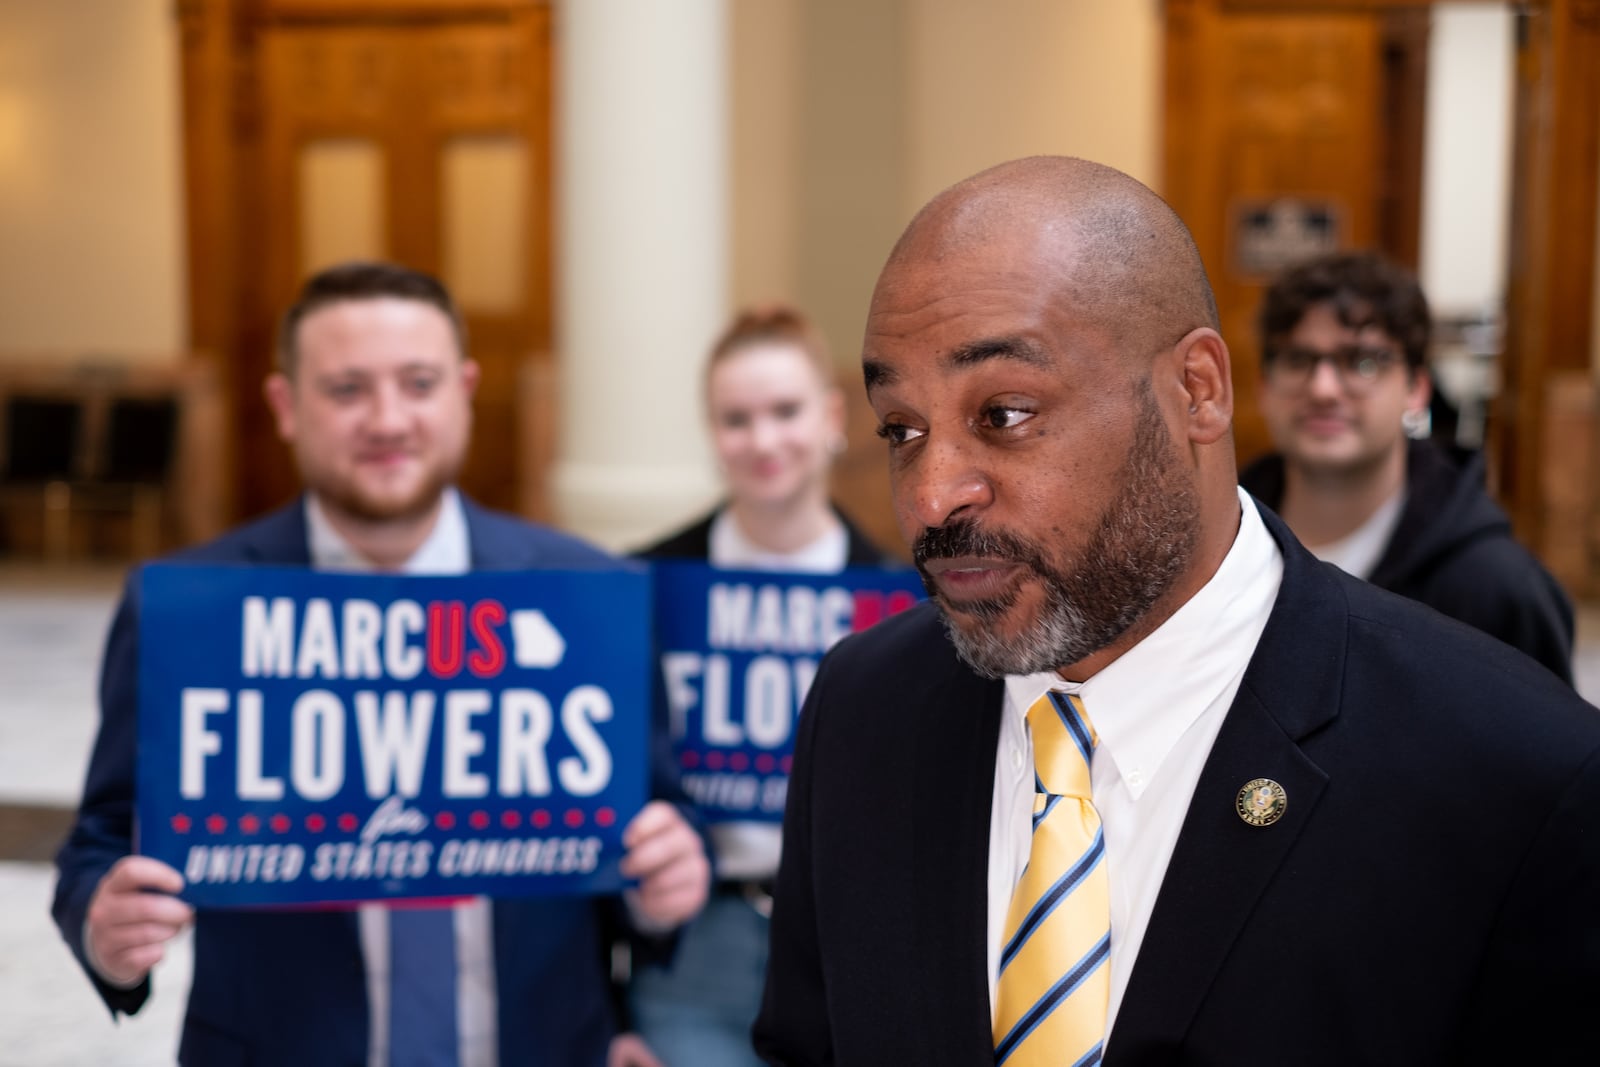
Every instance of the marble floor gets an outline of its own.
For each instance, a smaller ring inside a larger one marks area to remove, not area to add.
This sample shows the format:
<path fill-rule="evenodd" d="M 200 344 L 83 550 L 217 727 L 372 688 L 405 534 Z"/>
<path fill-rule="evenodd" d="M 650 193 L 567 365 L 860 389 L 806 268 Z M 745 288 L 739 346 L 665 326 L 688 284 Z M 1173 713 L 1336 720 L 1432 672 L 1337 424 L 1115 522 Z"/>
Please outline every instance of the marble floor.
<path fill-rule="evenodd" d="M 189 980 L 190 958 L 187 936 L 177 942 L 154 976 L 158 991 L 141 1014 L 114 1021 L 67 950 L 48 914 L 55 878 L 47 858 L 63 821 L 56 813 L 75 806 L 95 728 L 95 685 L 99 653 L 122 580 L 121 569 L 0 564 L 0 807 L 13 817 L 0 819 L 0 1067 L 168 1067 L 175 1062 L 177 1030 Z"/>
<path fill-rule="evenodd" d="M 47 863 L 0 861 L 0 1067 L 170 1067 L 175 1063 L 178 1028 L 190 975 L 190 955 L 187 934 L 175 943 L 153 978 L 158 991 L 140 1014 L 114 1021 L 65 947 L 48 915 L 55 877 Z"/>
<path fill-rule="evenodd" d="M 0 564 L 0 833 L 0 1067 L 152 1067 L 174 1063 L 177 1028 L 189 978 L 190 960 L 188 942 L 182 938 L 156 972 L 157 994 L 138 1016 L 113 1022 L 66 949 L 48 915 L 54 879 L 48 860 L 68 809 L 76 803 L 95 725 L 95 680 L 100 648 L 122 580 L 121 569 Z M 1592 701 L 1600 697 L 1600 607 L 1585 607 L 1579 618 L 1578 689 Z"/>

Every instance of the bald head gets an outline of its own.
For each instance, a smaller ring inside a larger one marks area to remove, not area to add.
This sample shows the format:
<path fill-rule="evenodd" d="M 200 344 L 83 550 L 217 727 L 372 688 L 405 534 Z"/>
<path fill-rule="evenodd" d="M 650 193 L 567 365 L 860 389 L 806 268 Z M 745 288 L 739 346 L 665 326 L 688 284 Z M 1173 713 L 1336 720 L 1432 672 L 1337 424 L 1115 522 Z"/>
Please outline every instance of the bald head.
<path fill-rule="evenodd" d="M 956 648 L 980 674 L 1026 674 L 1053 666 L 1074 680 L 1088 677 L 1146 636 L 1209 580 L 1232 544 L 1240 519 L 1231 436 L 1232 390 L 1228 351 L 1218 331 L 1215 305 L 1193 240 L 1171 209 L 1148 189 L 1115 170 L 1076 159 L 1032 158 L 993 168 L 942 193 L 917 215 L 893 251 L 874 293 L 862 350 L 867 394 L 889 447 L 889 474 L 898 520 L 945 615 Z"/>
<path fill-rule="evenodd" d="M 1048 272 L 1055 295 L 1082 321 L 1105 330 L 1131 353 L 1146 354 L 1171 344 L 1195 327 L 1219 328 L 1215 301 L 1196 246 L 1185 225 L 1160 197 L 1128 175 L 1103 165 L 1076 158 L 1040 156 L 1002 163 L 941 192 L 915 216 L 889 256 L 879 287 L 893 285 L 900 271 L 917 266 L 945 264 L 980 246 L 1011 248 L 1019 270 Z"/>

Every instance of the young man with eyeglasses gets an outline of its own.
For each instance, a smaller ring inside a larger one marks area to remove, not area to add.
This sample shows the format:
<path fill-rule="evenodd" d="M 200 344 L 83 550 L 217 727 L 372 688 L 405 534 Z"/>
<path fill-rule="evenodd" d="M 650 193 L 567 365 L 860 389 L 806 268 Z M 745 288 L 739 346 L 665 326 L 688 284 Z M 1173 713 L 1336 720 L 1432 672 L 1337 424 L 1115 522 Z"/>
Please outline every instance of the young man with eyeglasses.
<path fill-rule="evenodd" d="M 1512 536 L 1509 519 L 1485 492 L 1481 456 L 1459 466 L 1425 436 L 1431 384 L 1425 361 L 1431 327 L 1428 304 L 1414 276 L 1372 253 L 1340 253 L 1312 260 L 1286 272 L 1266 292 L 1259 320 L 1262 356 L 1260 406 L 1278 450 L 1241 473 L 1240 484 L 1281 515 L 1296 535 L 1315 555 L 1383 588 L 1414 599 L 1516 646 L 1570 682 L 1573 624 L 1571 603 L 1556 581 Z"/>

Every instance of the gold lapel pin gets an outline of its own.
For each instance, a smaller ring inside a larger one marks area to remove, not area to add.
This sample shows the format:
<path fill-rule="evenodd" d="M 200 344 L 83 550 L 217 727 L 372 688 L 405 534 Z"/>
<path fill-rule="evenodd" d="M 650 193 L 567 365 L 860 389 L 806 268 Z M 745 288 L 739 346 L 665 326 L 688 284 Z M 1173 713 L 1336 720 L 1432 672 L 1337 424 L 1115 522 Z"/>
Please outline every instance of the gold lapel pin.
<path fill-rule="evenodd" d="M 1287 804 L 1287 796 L 1283 787 L 1276 781 L 1265 778 L 1257 778 L 1246 783 L 1236 797 L 1236 810 L 1242 820 L 1251 826 L 1264 827 L 1277 822 L 1284 814 Z"/>

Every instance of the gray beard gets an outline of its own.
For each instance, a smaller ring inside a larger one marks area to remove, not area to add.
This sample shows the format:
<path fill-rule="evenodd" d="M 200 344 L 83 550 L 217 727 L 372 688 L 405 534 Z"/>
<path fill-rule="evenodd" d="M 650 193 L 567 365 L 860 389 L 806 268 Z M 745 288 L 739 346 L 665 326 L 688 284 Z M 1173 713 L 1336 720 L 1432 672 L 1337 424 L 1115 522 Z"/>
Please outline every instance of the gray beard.
<path fill-rule="evenodd" d="M 1071 603 L 1057 598 L 1055 588 L 1050 587 L 1050 599 L 1037 622 L 1015 638 L 1009 641 L 986 624 L 997 621 L 998 614 L 983 610 L 972 612 L 981 624 L 969 630 L 953 620 L 947 611 L 941 614 L 944 629 L 960 657 L 979 676 L 999 680 L 1009 675 L 1026 675 L 1053 669 L 1082 660 L 1110 642 L 1100 640 L 1084 614 Z"/>
<path fill-rule="evenodd" d="M 1016 591 L 985 601 L 963 605 L 958 621 L 929 584 L 930 592 L 940 607 L 944 626 L 958 654 L 980 677 L 995 678 L 1054 670 L 1076 663 L 1110 646 L 1143 618 L 1189 567 L 1198 538 L 1198 492 L 1176 460 L 1158 408 L 1147 384 L 1140 399 L 1140 415 L 1133 447 L 1119 477 L 1122 487 L 1101 515 L 1083 552 L 1069 569 L 1052 566 L 1041 547 L 1006 533 L 990 534 L 968 522 L 966 530 L 948 526 L 941 534 L 925 531 L 918 543 L 919 563 L 930 556 L 924 545 L 969 538 L 1004 547 L 1003 555 L 1025 564 L 1045 587 L 1045 599 L 1036 621 L 1012 638 L 997 631 L 1020 597 Z M 962 550 L 946 550 L 943 554 L 962 555 Z"/>

